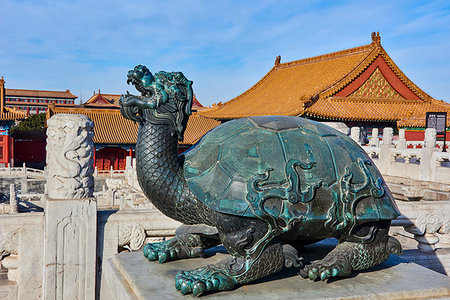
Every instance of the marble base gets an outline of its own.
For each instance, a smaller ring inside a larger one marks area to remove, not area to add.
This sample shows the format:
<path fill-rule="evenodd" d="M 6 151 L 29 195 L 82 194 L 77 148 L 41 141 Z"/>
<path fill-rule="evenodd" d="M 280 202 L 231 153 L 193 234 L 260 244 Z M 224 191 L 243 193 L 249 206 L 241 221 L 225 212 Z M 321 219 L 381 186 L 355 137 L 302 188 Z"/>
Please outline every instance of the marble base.
<path fill-rule="evenodd" d="M 203 295 L 202 298 L 209 299 L 336 299 L 387 299 L 450 298 L 450 278 L 428 269 L 395 256 L 391 256 L 386 262 L 368 271 L 357 273 L 350 278 L 345 278 L 323 282 L 314 282 L 296 275 L 295 269 L 285 269 L 279 273 L 245 286 L 241 286 L 234 290 Z M 219 253 L 213 253 L 211 257 L 176 261 L 163 264 L 148 262 L 140 251 L 131 253 L 120 253 L 107 260 L 104 271 L 105 279 L 105 290 L 100 299 L 194 299 L 192 295 L 182 296 L 180 292 L 175 289 L 174 282 L 175 275 L 181 270 L 189 270 L 205 265 L 214 263 L 224 258 L 227 254 Z"/>
<path fill-rule="evenodd" d="M 13 300 L 18 299 L 17 294 L 17 283 L 6 279 L 0 279 L 0 300 Z"/>

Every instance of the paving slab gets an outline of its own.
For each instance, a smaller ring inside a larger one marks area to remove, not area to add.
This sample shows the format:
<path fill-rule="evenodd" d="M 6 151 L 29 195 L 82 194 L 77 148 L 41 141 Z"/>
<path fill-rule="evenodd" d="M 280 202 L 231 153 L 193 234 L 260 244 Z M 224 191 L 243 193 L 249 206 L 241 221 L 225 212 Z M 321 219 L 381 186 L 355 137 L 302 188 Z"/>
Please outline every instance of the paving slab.
<path fill-rule="evenodd" d="M 357 273 L 350 278 L 342 278 L 326 282 L 304 279 L 297 275 L 295 269 L 285 269 L 279 273 L 245 286 L 241 286 L 232 291 L 217 292 L 201 296 L 202 299 L 305 299 L 450 299 L 450 277 L 441 274 L 405 260 L 397 256 L 391 256 L 386 262 L 370 270 Z M 195 299 L 192 295 L 183 296 L 175 289 L 174 282 L 175 275 L 182 270 L 189 270 L 219 261 L 227 256 L 218 249 L 209 253 L 210 257 L 181 260 L 162 264 L 147 261 L 141 252 L 121 253 L 109 258 L 105 266 L 105 287 L 101 289 L 106 292 L 100 298 L 105 299 Z M 321 253 L 323 249 L 316 250 L 310 250 L 310 258 Z"/>

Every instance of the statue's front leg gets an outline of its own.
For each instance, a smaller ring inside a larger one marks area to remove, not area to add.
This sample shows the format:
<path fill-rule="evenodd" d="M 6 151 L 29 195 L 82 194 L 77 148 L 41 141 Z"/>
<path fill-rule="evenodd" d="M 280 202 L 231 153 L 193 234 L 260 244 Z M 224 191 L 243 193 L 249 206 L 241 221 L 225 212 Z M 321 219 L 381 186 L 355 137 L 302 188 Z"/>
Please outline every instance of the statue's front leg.
<path fill-rule="evenodd" d="M 183 294 L 192 293 L 196 296 L 209 291 L 231 290 L 238 284 L 244 284 L 277 272 L 283 268 L 285 261 L 282 244 L 274 240 L 267 223 L 258 219 L 246 218 L 223 214 L 218 214 L 216 217 L 216 226 L 219 232 L 219 237 L 223 244 L 230 254 L 229 258 L 217 264 L 204 267 L 189 271 L 185 271 L 178 274 L 175 281 L 176 288 Z"/>
<path fill-rule="evenodd" d="M 214 291 L 230 290 L 234 289 L 237 284 L 245 284 L 275 273 L 279 271 L 284 267 L 285 260 L 281 243 L 273 243 L 265 247 L 259 258 L 252 260 L 252 258 L 243 256 L 233 256 L 220 263 L 200 268 L 194 270 L 181 272 L 176 276 L 175 283 L 176 288 L 184 295 L 192 292 L 194 296 L 199 296 L 205 292 Z"/>
<path fill-rule="evenodd" d="M 178 235 L 171 239 L 163 242 L 149 243 L 143 248 L 144 255 L 148 260 L 153 261 L 157 260 L 161 263 L 174 260 L 202 256 L 204 250 L 217 245 L 220 241 L 216 239 L 206 237 L 195 234 L 181 234 L 183 235 Z"/>

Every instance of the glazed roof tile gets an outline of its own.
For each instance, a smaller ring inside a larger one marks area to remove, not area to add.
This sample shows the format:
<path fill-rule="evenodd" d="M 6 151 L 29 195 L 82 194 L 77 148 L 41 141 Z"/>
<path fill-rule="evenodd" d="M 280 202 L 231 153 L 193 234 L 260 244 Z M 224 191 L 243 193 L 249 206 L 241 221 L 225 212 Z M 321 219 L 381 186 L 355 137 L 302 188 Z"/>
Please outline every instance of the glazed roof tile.
<path fill-rule="evenodd" d="M 72 108 L 52 107 L 50 114 L 61 113 L 83 114 L 89 117 L 94 123 L 94 143 L 109 144 L 135 144 L 136 142 L 138 125 L 130 120 L 124 118 L 121 114 L 119 109 L 102 109 L 80 108 Z M 207 132 L 220 124 L 220 122 L 215 120 L 202 117 L 195 113 L 194 112 L 189 119 L 183 141 L 179 144 L 193 144 L 196 142 Z"/>
<path fill-rule="evenodd" d="M 12 108 L 4 107 L 4 111 L 2 112 L 0 112 L 0 120 L 12 120 L 10 121 L 16 120 L 20 120 L 24 119 L 28 117 L 28 114 L 19 110 Z"/>
<path fill-rule="evenodd" d="M 426 112 L 447 112 L 447 120 L 446 127 L 449 128 L 450 126 L 450 104 L 446 103 L 442 101 L 432 99 L 429 103 L 425 103 L 419 108 L 412 113 L 408 113 L 407 115 L 402 116 L 400 120 L 396 123 L 398 127 L 423 128 L 427 127 L 426 126 Z"/>
<path fill-rule="evenodd" d="M 95 94 L 83 104 L 86 107 L 94 107 L 94 106 L 114 108 L 119 108 L 119 100 L 121 95 L 97 93 L 98 94 Z"/>
<path fill-rule="evenodd" d="M 5 89 L 5 96 L 8 97 L 12 97 L 16 96 L 17 97 L 21 96 L 26 97 L 49 98 L 75 99 L 78 97 L 74 95 L 69 91 L 71 90 L 61 91 L 51 91 L 37 90 L 15 89 Z"/>
<path fill-rule="evenodd" d="M 411 126 L 414 124 L 425 126 L 425 116 L 427 111 L 448 111 L 450 116 L 450 106 L 440 105 L 436 99 L 434 103 L 413 100 L 399 99 L 362 98 L 344 97 L 331 97 L 326 99 L 320 99 L 312 106 L 306 109 L 306 115 L 312 117 L 324 119 L 329 119 L 347 121 L 401 121 L 402 127 L 407 126 Z M 418 122 L 418 120 L 424 121 L 420 124 Z"/>
<path fill-rule="evenodd" d="M 308 115 L 322 118 L 346 120 L 397 121 L 402 120 L 403 124 L 408 124 L 408 117 L 413 115 L 422 121 L 422 114 L 425 110 L 432 111 L 439 111 L 444 108 L 434 99 L 413 83 L 395 64 L 380 44 L 379 34 L 372 34 L 372 44 L 305 59 L 285 63 L 281 63 L 278 56 L 273 68 L 257 83 L 244 93 L 229 101 L 198 112 L 203 116 L 223 120 L 256 115 Z M 346 93 L 356 85 L 361 87 L 368 78 L 377 79 L 369 75 L 375 70 L 375 77 L 387 76 L 384 84 L 378 91 L 369 90 L 365 94 L 366 98 L 355 98 L 363 93 L 358 92 L 353 95 Z M 397 96 L 390 99 L 379 98 L 388 95 L 385 90 L 391 88 L 389 94 Z M 413 114 L 409 114 L 410 108 L 417 109 Z M 345 94 L 345 98 L 335 96 Z M 378 98 L 368 98 L 377 94 Z M 396 91 L 390 84 L 394 84 Z"/>
<path fill-rule="evenodd" d="M 82 105 L 85 107 L 97 107 L 114 108 L 118 108 L 120 107 L 119 102 L 121 95 L 115 94 L 110 94 L 96 93 Z M 192 107 L 193 110 L 203 109 L 204 107 L 198 100 L 194 93 L 194 97 Z"/>
<path fill-rule="evenodd" d="M 325 90 L 340 80 L 352 71 L 363 62 L 373 49 L 372 45 L 367 45 L 333 53 L 276 65 L 257 83 L 251 88 L 242 94 L 231 100 L 223 104 L 216 105 L 211 108 L 201 111 L 200 114 L 206 117 L 221 119 L 230 119 L 255 115 L 299 115 L 303 113 L 304 109 L 303 107 L 305 102 L 309 101 L 311 97 Z"/>

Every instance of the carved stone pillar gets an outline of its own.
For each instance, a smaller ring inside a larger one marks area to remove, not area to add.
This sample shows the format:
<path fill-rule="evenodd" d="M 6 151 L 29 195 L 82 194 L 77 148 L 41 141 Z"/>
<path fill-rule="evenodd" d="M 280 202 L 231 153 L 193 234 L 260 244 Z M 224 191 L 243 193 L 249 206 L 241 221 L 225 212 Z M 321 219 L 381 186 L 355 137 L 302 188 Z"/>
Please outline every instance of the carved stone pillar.
<path fill-rule="evenodd" d="M 395 158 L 392 154 L 392 151 L 391 146 L 392 148 L 393 134 L 393 129 L 389 127 L 387 127 L 383 129 L 383 142 L 381 146 L 380 144 L 380 149 L 379 160 L 377 165 L 379 169 L 382 174 L 389 174 L 391 166 L 394 160 L 395 162 Z"/>
<path fill-rule="evenodd" d="M 389 127 L 387 127 L 383 129 L 383 144 L 388 146 L 392 145 L 393 139 L 393 128 Z"/>
<path fill-rule="evenodd" d="M 428 128 L 425 130 L 425 134 L 424 147 L 429 148 L 433 148 L 434 150 L 436 143 L 436 129 L 432 128 Z"/>
<path fill-rule="evenodd" d="M 15 184 L 10 184 L 10 209 L 9 213 L 12 214 L 18 213 L 18 205 L 16 197 L 16 193 Z"/>
<path fill-rule="evenodd" d="M 379 131 L 378 128 L 373 128 L 372 131 L 372 136 L 370 140 L 370 144 L 369 145 L 377 147 L 379 147 L 379 140 L 378 135 Z"/>
<path fill-rule="evenodd" d="M 435 148 L 436 142 L 436 129 L 432 128 L 427 128 L 425 131 L 424 147 L 421 152 L 420 163 L 420 174 L 419 179 L 427 181 L 431 181 L 433 178 L 432 170 L 434 169 L 435 163 L 432 159 L 433 154 L 437 149 Z"/>
<path fill-rule="evenodd" d="M 414 234 L 414 238 L 418 243 L 417 247 L 420 251 L 425 252 L 435 252 L 436 246 L 440 240 L 436 233 L 445 234 L 450 233 L 450 214 L 445 211 L 434 211 L 430 212 L 425 212 L 419 215 L 419 216 L 414 223 L 414 225 L 403 227 L 408 232 Z"/>
<path fill-rule="evenodd" d="M 399 139 L 398 148 L 401 149 L 406 149 L 407 147 L 405 135 L 405 129 L 399 129 Z"/>
<path fill-rule="evenodd" d="M 356 143 L 360 144 L 360 132 L 361 132 L 359 127 L 351 127 L 350 136 Z"/>
<path fill-rule="evenodd" d="M 93 196 L 93 155 L 94 147 L 92 139 L 93 135 L 93 122 L 84 115 L 66 114 L 56 114 L 47 121 L 47 191 L 45 207 L 44 284 L 43 299 L 95 299 L 96 245 L 96 231 L 97 209 L 96 201 Z"/>

